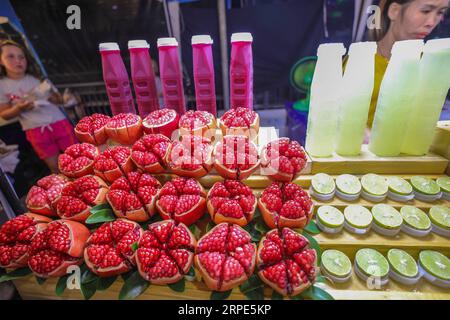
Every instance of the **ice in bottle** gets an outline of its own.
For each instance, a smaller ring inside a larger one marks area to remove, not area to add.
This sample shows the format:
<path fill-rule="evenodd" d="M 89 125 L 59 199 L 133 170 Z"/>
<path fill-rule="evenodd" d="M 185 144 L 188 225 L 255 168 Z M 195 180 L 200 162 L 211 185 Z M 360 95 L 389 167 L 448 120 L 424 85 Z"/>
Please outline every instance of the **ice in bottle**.
<path fill-rule="evenodd" d="M 243 107 L 253 109 L 253 67 L 252 44 L 253 38 L 251 33 L 233 33 L 231 37 L 231 48 L 230 71 L 230 98 L 231 108 Z"/>
<path fill-rule="evenodd" d="M 128 42 L 128 47 L 130 54 L 131 73 L 139 114 L 143 119 L 147 114 L 160 108 L 156 86 L 155 77 L 151 58 L 149 52 L 149 45 L 146 40 L 132 40 Z"/>
<path fill-rule="evenodd" d="M 99 43 L 99 50 L 101 55 L 103 76 L 113 116 L 120 113 L 135 113 L 134 104 L 127 71 L 123 62 L 118 44 L 113 42 Z"/>
<path fill-rule="evenodd" d="M 180 114 L 184 114 L 186 110 L 182 76 L 178 47 L 178 41 L 174 38 L 158 38 L 157 43 L 159 54 L 159 61 L 160 75 L 163 91 L 164 104 L 166 108 L 174 109 L 176 111 Z"/>
<path fill-rule="evenodd" d="M 193 70 L 195 87 L 196 103 L 197 110 L 203 111 L 207 111 L 216 116 L 217 111 L 216 108 L 215 80 L 214 73 L 214 67 L 212 49 L 213 39 L 208 35 L 197 35 L 192 37 L 191 41 L 193 53 Z"/>
<path fill-rule="evenodd" d="M 349 49 L 347 61 L 343 78 L 342 95 L 339 103 L 340 107 L 338 114 L 338 128 L 336 140 L 336 153 L 347 156 L 357 155 L 360 153 L 365 131 L 374 83 L 374 59 L 377 46 L 375 42 L 360 42 L 351 44 Z"/>
<path fill-rule="evenodd" d="M 317 51 L 318 59 L 315 68 L 311 88 L 311 93 L 306 140 L 305 146 L 310 155 L 318 157 L 330 157 L 334 151 L 335 145 L 335 139 L 337 128 L 337 114 L 339 109 L 340 95 L 342 88 L 342 57 L 345 53 L 345 48 L 342 43 L 329 43 L 320 45 Z"/>
<path fill-rule="evenodd" d="M 412 112 L 408 122 L 406 132 L 401 151 L 404 153 L 414 155 L 422 155 L 427 153 L 432 142 L 435 131 L 436 124 L 439 119 L 450 85 L 450 37 L 443 39 L 436 39 L 427 41 L 424 47 L 424 52 L 421 59 L 419 73 L 419 82 Z"/>
<path fill-rule="evenodd" d="M 403 141 L 405 136 L 408 119 L 412 111 L 413 101 L 417 90 L 420 58 L 423 48 L 423 40 L 405 40 L 394 43 L 391 53 L 391 57 L 383 79 L 380 88 L 369 145 L 369 150 L 377 156 L 397 156 L 400 154 Z"/>

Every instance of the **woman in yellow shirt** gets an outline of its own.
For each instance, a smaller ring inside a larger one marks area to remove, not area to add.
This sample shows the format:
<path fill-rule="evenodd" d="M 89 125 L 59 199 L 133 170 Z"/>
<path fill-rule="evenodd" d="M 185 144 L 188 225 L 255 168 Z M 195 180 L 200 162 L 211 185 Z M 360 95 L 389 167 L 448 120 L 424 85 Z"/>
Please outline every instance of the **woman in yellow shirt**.
<path fill-rule="evenodd" d="M 381 29 L 375 29 L 369 35 L 372 41 L 377 41 L 378 47 L 375 57 L 375 71 L 374 86 L 368 118 L 368 127 L 371 128 L 374 118 L 380 86 L 390 58 L 393 45 L 396 41 L 415 39 L 422 39 L 429 35 L 438 24 L 442 21 L 449 6 L 449 0 L 381 0 L 379 5 L 381 12 Z"/>

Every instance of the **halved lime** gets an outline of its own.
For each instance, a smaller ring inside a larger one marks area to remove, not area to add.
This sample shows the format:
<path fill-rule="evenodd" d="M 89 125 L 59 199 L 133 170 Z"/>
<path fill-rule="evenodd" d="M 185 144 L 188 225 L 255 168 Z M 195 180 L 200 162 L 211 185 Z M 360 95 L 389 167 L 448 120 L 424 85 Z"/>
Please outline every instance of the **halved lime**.
<path fill-rule="evenodd" d="M 330 175 L 323 173 L 319 173 L 315 175 L 314 175 L 311 181 L 311 182 L 313 189 L 316 193 L 323 194 L 329 194 L 335 191 L 335 185 L 336 187 L 334 180 Z"/>
<path fill-rule="evenodd" d="M 394 193 L 402 195 L 406 195 L 410 194 L 413 190 L 412 187 L 409 182 L 402 178 L 394 176 L 389 176 L 391 177 L 387 177 L 387 181 L 389 190 Z"/>
<path fill-rule="evenodd" d="M 336 186 L 342 193 L 351 195 L 358 194 L 361 190 L 361 184 L 359 180 L 356 176 L 348 174 L 343 174 L 339 176 L 338 176 L 336 180 Z"/>
<path fill-rule="evenodd" d="M 344 214 L 346 222 L 355 228 L 364 229 L 370 226 L 372 222 L 373 218 L 371 212 L 366 208 L 362 206 L 358 205 L 348 205 L 344 210 Z"/>
<path fill-rule="evenodd" d="M 440 188 L 438 184 L 434 180 L 421 176 L 413 176 L 410 181 L 414 189 L 419 192 L 428 195 L 435 195 L 439 193 L 440 192 Z"/>
<path fill-rule="evenodd" d="M 334 276 L 339 277 L 346 277 L 350 273 L 352 268 L 350 259 L 342 252 L 337 250 L 331 250 L 327 250 L 322 253 L 321 260 L 322 265 L 325 269 L 325 271 Z"/>
<path fill-rule="evenodd" d="M 372 214 L 375 222 L 382 227 L 388 229 L 396 229 L 400 227 L 403 221 L 401 214 L 393 207 L 389 205 L 385 204 L 376 204 L 372 209 Z"/>
<path fill-rule="evenodd" d="M 361 184 L 364 191 L 372 195 L 380 196 L 385 195 L 388 191 L 388 185 L 386 180 L 384 177 L 374 174 L 367 174 L 361 177 Z"/>
<path fill-rule="evenodd" d="M 431 223 L 430 219 L 425 212 L 420 209 L 413 206 L 408 205 L 401 208 L 400 212 L 405 223 L 406 224 L 411 227 L 418 230 L 427 230 L 431 227 Z"/>
<path fill-rule="evenodd" d="M 441 177 L 436 180 L 436 182 L 442 190 L 448 193 L 450 193 L 450 177 L 446 176 L 447 177 Z"/>
<path fill-rule="evenodd" d="M 432 207 L 431 207 L 429 212 L 429 216 L 432 222 L 436 225 L 444 229 L 450 230 L 450 210 L 448 207 L 440 206 L 434 206 Z"/>
<path fill-rule="evenodd" d="M 318 208 L 317 213 L 317 217 L 322 224 L 328 227 L 333 228 L 337 228 L 343 225 L 344 221 L 344 216 L 341 211 L 334 207 L 332 206 L 326 205 Z"/>
<path fill-rule="evenodd" d="M 405 251 L 398 249 L 390 249 L 387 254 L 387 258 L 391 267 L 398 273 L 402 276 L 412 278 L 416 277 L 419 271 L 417 264 L 413 257 Z"/>
<path fill-rule="evenodd" d="M 419 261 L 422 267 L 429 273 L 434 276 L 443 280 L 450 280 L 450 259 L 439 252 L 430 250 L 425 250 L 420 252 L 419 257 Z"/>
<path fill-rule="evenodd" d="M 356 255 L 355 260 L 359 268 L 362 272 L 368 276 L 383 277 L 387 276 L 389 269 L 389 264 L 386 258 L 382 254 L 377 251 L 373 249 L 368 248 L 364 248 L 357 251 Z"/>

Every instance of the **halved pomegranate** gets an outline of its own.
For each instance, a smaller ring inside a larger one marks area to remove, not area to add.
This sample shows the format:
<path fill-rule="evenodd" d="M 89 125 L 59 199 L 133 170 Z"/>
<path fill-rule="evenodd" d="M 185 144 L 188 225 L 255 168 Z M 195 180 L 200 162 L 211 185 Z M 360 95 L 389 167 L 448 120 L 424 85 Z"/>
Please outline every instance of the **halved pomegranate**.
<path fill-rule="evenodd" d="M 258 206 L 261 210 L 262 216 L 267 226 L 272 229 L 277 228 L 289 227 L 292 228 L 304 228 L 310 221 L 313 215 L 313 203 L 308 193 L 295 183 L 278 183 L 274 182 L 265 189 L 258 201 Z"/>
<path fill-rule="evenodd" d="M 148 134 L 162 134 L 169 138 L 172 138 L 172 133 L 178 128 L 179 116 L 175 110 L 165 108 L 151 112 L 143 121 L 144 132 Z"/>
<path fill-rule="evenodd" d="M 106 126 L 106 132 L 109 138 L 115 142 L 119 143 L 123 145 L 131 145 L 135 142 L 141 137 L 143 133 L 142 124 L 142 120 L 139 115 L 134 114 L 130 113 L 121 113 L 116 115 L 110 119 Z"/>
<path fill-rule="evenodd" d="M 90 270 L 101 277 L 108 277 L 125 273 L 131 270 L 136 263 L 135 258 L 136 255 L 132 248 L 133 244 L 140 242 L 143 231 L 139 224 L 125 219 L 118 219 L 111 222 L 106 222 L 93 232 L 87 241 L 86 247 L 84 251 L 84 259 L 87 266 Z"/>
<path fill-rule="evenodd" d="M 31 242 L 36 235 L 47 227 L 47 223 L 51 222 L 52 218 L 30 213 L 26 213 L 17 217 L 4 223 L 0 228 L 0 268 L 13 269 L 27 266 L 29 255 L 28 253 Z"/>
<path fill-rule="evenodd" d="M 161 187 L 160 182 L 150 174 L 133 171 L 124 176 L 119 178 L 111 185 L 106 197 L 107 200 L 111 205 L 116 216 L 120 218 L 126 218 L 133 221 L 140 222 L 144 222 L 148 220 L 153 216 L 155 211 L 154 206 L 158 191 Z"/>
<path fill-rule="evenodd" d="M 163 219 L 171 219 L 185 224 L 189 226 L 202 217 L 206 209 L 206 193 L 201 184 L 196 180 L 192 178 L 177 177 L 165 183 L 163 187 L 159 192 L 156 207 L 158 211 Z"/>
<path fill-rule="evenodd" d="M 72 265 L 78 265 L 82 264 L 83 251 L 87 240 L 90 234 L 88 228 L 79 222 L 62 219 L 51 222 L 48 224 L 46 229 L 39 233 L 34 237 L 30 246 L 29 253 L 30 257 L 28 263 L 29 267 L 35 275 L 43 278 L 63 276 L 67 274 L 67 268 Z"/>
<path fill-rule="evenodd" d="M 110 184 L 120 177 L 134 170 L 134 164 L 131 159 L 131 151 L 128 147 L 120 146 L 109 148 L 104 151 L 95 159 L 94 166 L 94 173 L 101 178 Z"/>
<path fill-rule="evenodd" d="M 32 212 L 42 214 L 48 216 L 57 216 L 55 206 L 55 202 L 60 195 L 63 188 L 69 181 L 69 179 L 63 175 L 59 174 L 53 174 L 40 179 L 37 181 L 36 185 L 30 188 L 26 198 L 26 204 L 28 209 Z"/>
<path fill-rule="evenodd" d="M 63 154 L 59 155 L 58 162 L 59 171 L 68 177 L 72 178 L 76 178 L 93 173 L 93 167 L 94 159 L 99 155 L 99 151 L 97 147 L 91 144 L 87 143 L 82 143 L 78 144 L 74 144 L 68 147 Z"/>
<path fill-rule="evenodd" d="M 305 237 L 288 228 L 280 230 L 275 229 L 270 231 L 261 239 L 258 247 L 257 260 L 257 268 L 259 277 L 267 284 L 280 294 L 286 296 L 295 296 L 299 294 L 309 287 L 315 282 L 317 270 L 317 258 L 315 250 L 309 248 L 309 242 Z"/>
<path fill-rule="evenodd" d="M 164 220 L 152 224 L 148 226 L 148 230 L 145 231 L 140 241 L 136 254 L 137 267 L 140 274 L 144 279 L 154 284 L 161 285 L 175 283 L 182 279 L 189 271 L 192 265 L 196 243 L 195 237 L 183 223 L 178 223 L 173 220 Z"/>
<path fill-rule="evenodd" d="M 306 154 L 299 142 L 284 137 L 268 143 L 261 152 L 261 174 L 267 175 L 272 179 L 278 181 L 288 182 L 292 181 L 299 172 L 305 167 L 307 159 Z"/>
<path fill-rule="evenodd" d="M 74 130 L 77 137 L 79 141 L 93 144 L 98 146 L 104 144 L 108 138 L 106 133 L 105 126 L 111 118 L 107 115 L 95 113 L 89 116 L 85 116 L 79 121 Z"/>
<path fill-rule="evenodd" d="M 222 141 L 217 143 L 214 149 L 214 167 L 221 176 L 227 179 L 243 180 L 249 177 L 259 166 L 260 162 L 257 148 L 255 144 L 249 140 L 249 138 L 245 136 L 235 136 L 232 135 L 228 136 L 224 136 Z"/>
<path fill-rule="evenodd" d="M 146 172 L 151 173 L 161 173 L 165 171 L 165 159 L 170 151 L 171 142 L 169 138 L 161 134 L 150 134 L 146 135 L 140 139 L 133 145 L 132 150 L 131 158 L 138 168 Z"/>
<path fill-rule="evenodd" d="M 214 116 L 210 113 L 206 111 L 194 111 L 190 110 L 183 114 L 180 118 L 179 122 L 180 132 L 181 135 L 191 134 L 196 135 L 204 135 L 207 131 L 211 129 L 215 130 L 216 126 L 216 120 Z M 214 132 L 208 136 L 214 136 L 215 132 Z"/>
<path fill-rule="evenodd" d="M 252 191 L 248 186 L 241 182 L 236 180 L 225 180 L 222 182 L 216 182 L 208 193 L 207 200 L 207 208 L 212 220 L 217 224 L 224 222 L 236 223 L 241 226 L 246 226 L 252 219 L 257 205 L 257 201 Z"/>
<path fill-rule="evenodd" d="M 256 261 L 256 244 L 252 243 L 250 234 L 239 226 L 234 224 L 224 223 L 220 223 L 199 239 L 194 260 L 195 264 L 207 286 L 210 290 L 221 291 L 227 291 L 238 286 L 247 280 L 254 272 Z"/>
<path fill-rule="evenodd" d="M 64 187 L 61 195 L 57 201 L 56 207 L 58 216 L 65 219 L 83 222 L 91 215 L 91 208 L 100 204 L 106 203 L 106 195 L 108 188 L 105 182 L 99 177 L 92 175 L 87 175 L 75 180 Z"/>
<path fill-rule="evenodd" d="M 253 140 L 257 135 L 259 131 L 259 115 L 254 111 L 250 109 L 242 107 L 238 107 L 238 108 L 227 110 L 219 120 L 219 125 L 222 131 L 222 135 L 244 135 L 251 138 Z"/>
<path fill-rule="evenodd" d="M 185 135 L 181 137 L 181 141 L 175 141 L 172 143 L 172 147 L 169 153 L 166 161 L 169 169 L 174 173 L 180 176 L 199 178 L 206 175 L 211 171 L 213 163 L 212 158 L 212 152 L 213 148 L 209 139 L 194 135 Z"/>

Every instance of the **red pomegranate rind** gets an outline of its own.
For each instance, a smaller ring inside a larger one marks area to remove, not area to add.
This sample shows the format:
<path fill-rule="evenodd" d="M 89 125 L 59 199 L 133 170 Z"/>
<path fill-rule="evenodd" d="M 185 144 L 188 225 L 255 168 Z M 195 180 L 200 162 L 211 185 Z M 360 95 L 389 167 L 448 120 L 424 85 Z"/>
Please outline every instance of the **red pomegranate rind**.
<path fill-rule="evenodd" d="M 210 113 L 206 111 L 196 111 L 190 110 L 183 114 L 180 118 L 179 123 L 180 131 L 182 136 L 187 134 L 202 135 L 208 130 L 216 128 L 216 120 L 214 116 Z"/>
<path fill-rule="evenodd" d="M 79 144 L 74 144 L 68 147 L 63 154 L 59 155 L 58 161 L 58 165 L 60 172 L 68 177 L 72 178 L 76 178 L 84 176 L 84 175 L 93 174 L 93 167 L 94 159 L 99 155 L 99 151 L 97 147 L 91 144 L 87 143 L 81 143 Z"/>
<path fill-rule="evenodd" d="M 214 149 L 214 167 L 220 175 L 226 179 L 243 180 L 249 177 L 259 166 L 260 162 L 258 152 L 256 145 L 244 136 L 234 136 L 230 135 L 223 138 L 223 140 L 217 143 Z"/>
<path fill-rule="evenodd" d="M 161 186 L 160 182 L 150 174 L 135 171 L 128 173 L 126 177 L 121 177 L 112 184 L 106 196 L 107 201 L 110 203 L 116 216 L 120 218 L 124 218 L 138 222 L 144 222 L 154 215 L 155 211 L 155 206 L 156 196 Z"/>
<path fill-rule="evenodd" d="M 189 271 L 193 263 L 196 241 L 194 236 L 184 223 L 178 223 L 173 220 L 165 220 L 151 224 L 144 233 L 140 241 L 136 254 L 136 259 L 138 270 L 142 277 L 153 284 L 161 285 L 175 283 L 182 279 Z"/>
<path fill-rule="evenodd" d="M 259 129 L 259 115 L 254 111 L 247 108 L 240 107 L 228 110 L 219 120 L 219 125 L 222 131 L 223 135 L 245 135 L 252 138 L 252 139 L 257 136 Z"/>
<path fill-rule="evenodd" d="M 59 197 L 63 188 L 69 181 L 69 179 L 63 175 L 59 174 L 53 174 L 40 179 L 29 191 L 26 198 L 26 204 L 28 209 L 32 212 L 48 216 L 57 216 L 55 207 L 56 201 Z"/>
<path fill-rule="evenodd" d="M 211 140 L 200 136 L 190 135 L 185 135 L 181 137 L 181 141 L 176 141 L 172 143 L 172 147 L 169 153 L 166 161 L 169 169 L 173 173 L 180 176 L 198 178 L 203 177 L 211 171 L 212 167 L 212 149 Z"/>
<path fill-rule="evenodd" d="M 307 159 L 306 154 L 298 141 L 291 140 L 288 138 L 281 138 L 267 144 L 261 152 L 261 174 L 267 175 L 272 179 L 278 181 L 288 182 L 292 181 L 299 172 L 305 167 Z"/>
<path fill-rule="evenodd" d="M 182 223 L 189 226 L 202 217 L 206 209 L 206 192 L 198 181 L 192 178 L 177 177 L 170 181 L 166 182 L 159 192 L 156 204 L 157 209 L 163 219 L 173 219 L 178 223 Z"/>
<path fill-rule="evenodd" d="M 165 136 L 161 134 L 150 134 L 146 135 L 140 139 L 133 145 L 132 150 L 131 158 L 137 167 L 142 170 L 149 173 L 161 173 L 165 171 L 165 160 L 170 151 L 171 141 Z"/>
<path fill-rule="evenodd" d="M 257 205 L 257 201 L 252 191 L 248 186 L 241 182 L 236 180 L 227 180 L 215 183 L 208 193 L 207 200 L 207 208 L 212 220 L 217 224 L 224 222 L 236 223 L 241 226 L 246 226 L 252 219 Z"/>
<path fill-rule="evenodd" d="M 130 113 L 121 113 L 116 115 L 110 119 L 105 128 L 107 134 L 109 138 L 118 143 L 125 145 L 131 145 L 135 142 L 142 136 L 143 132 L 142 123 L 142 119 L 138 115 Z"/>
<path fill-rule="evenodd" d="M 274 182 L 265 189 L 258 201 L 258 206 L 261 211 L 263 219 L 270 229 L 288 227 L 293 228 L 304 228 L 309 222 L 313 215 L 313 203 L 311 198 L 308 193 L 295 183 L 278 183 Z"/>
<path fill-rule="evenodd" d="M 152 112 L 143 120 L 143 124 L 144 132 L 148 134 L 160 134 L 164 135 L 169 138 L 172 138 L 172 133 L 178 128 L 179 116 L 175 110 L 171 109 L 163 108 L 165 109 L 156 110 Z"/>
<path fill-rule="evenodd" d="M 108 192 L 108 188 L 105 182 L 99 177 L 91 175 L 87 175 L 76 180 L 68 184 L 63 188 L 61 196 L 57 201 L 56 207 L 58 216 L 62 218 L 83 222 L 91 215 L 91 208 L 100 204 L 106 203 L 106 193 Z"/>
<path fill-rule="evenodd" d="M 44 216 L 30 213 L 26 213 L 4 223 L 0 228 L 0 267 L 10 270 L 27 266 L 29 257 L 28 253 L 31 242 L 36 235 L 38 233 L 45 229 L 48 223 L 52 221 L 52 219 Z"/>
<path fill-rule="evenodd" d="M 267 284 L 279 293 L 285 296 L 296 296 L 312 285 L 315 281 L 317 269 L 317 258 L 315 250 L 309 248 L 309 242 L 305 237 L 288 228 L 280 230 L 275 229 L 268 232 L 261 240 L 258 247 L 256 262 L 259 277 Z"/>
<path fill-rule="evenodd" d="M 130 172 L 134 170 L 134 164 L 131 159 L 131 151 L 128 147 L 120 146 L 109 148 L 104 151 L 95 159 L 94 166 L 94 173 L 101 178 L 110 184 L 120 177 L 125 175 Z"/>
<path fill-rule="evenodd" d="M 110 118 L 109 116 L 102 114 L 95 113 L 89 116 L 85 116 L 79 121 L 74 130 L 77 137 L 79 141 L 97 145 L 97 146 L 106 143 L 107 137 L 105 127 Z"/>
<path fill-rule="evenodd" d="M 83 261 L 82 257 L 86 242 L 90 235 L 89 231 L 84 225 L 78 222 L 63 219 L 52 222 L 48 224 L 46 229 L 36 235 L 33 239 L 29 249 L 29 253 L 30 257 L 28 261 L 28 266 L 36 276 L 44 278 L 62 276 L 67 274 L 67 268 L 72 265 L 80 265 Z"/>
<path fill-rule="evenodd" d="M 132 248 L 133 244 L 138 244 L 143 233 L 142 229 L 137 223 L 124 219 L 118 219 L 114 221 L 102 224 L 88 239 L 84 253 L 84 259 L 86 264 L 90 270 L 101 277 L 108 277 L 125 273 L 131 270 L 136 263 L 135 258 L 135 252 Z"/>
<path fill-rule="evenodd" d="M 227 291 L 245 282 L 255 269 L 256 261 L 256 245 L 251 242 L 251 236 L 243 229 L 238 225 L 226 223 L 221 223 L 212 229 L 201 238 L 198 243 L 194 260 L 196 267 L 200 272 L 205 283 L 209 289 L 217 291 Z"/>

